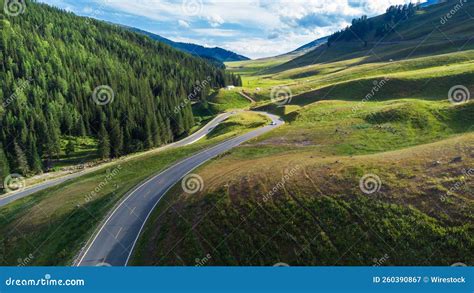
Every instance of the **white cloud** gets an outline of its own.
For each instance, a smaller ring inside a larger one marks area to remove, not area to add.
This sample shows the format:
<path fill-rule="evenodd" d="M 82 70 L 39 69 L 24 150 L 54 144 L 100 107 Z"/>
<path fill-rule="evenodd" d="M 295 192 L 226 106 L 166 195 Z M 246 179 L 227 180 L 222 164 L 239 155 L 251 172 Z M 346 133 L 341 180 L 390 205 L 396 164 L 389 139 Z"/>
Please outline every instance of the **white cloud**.
<path fill-rule="evenodd" d="M 260 58 L 274 56 L 292 51 L 301 46 L 311 41 L 315 40 L 314 35 L 318 33 L 325 35 L 329 32 L 315 32 L 314 33 L 310 32 L 306 34 L 297 34 L 292 32 L 280 35 L 275 39 L 252 37 L 254 38 L 236 38 L 233 40 L 228 41 L 218 45 L 224 48 L 245 56 L 249 56 L 253 58 Z"/>
<path fill-rule="evenodd" d="M 176 35 L 182 38 L 196 39 L 198 44 L 211 43 L 250 57 L 268 56 L 287 52 L 318 38 L 323 37 L 348 25 L 352 19 L 363 15 L 374 16 L 382 13 L 391 5 L 405 4 L 417 0 L 247 0 L 137 0 L 133 1 L 113 0 L 103 4 L 128 13 L 141 16 L 154 21 L 176 23 L 177 19 L 180 28 L 189 28 L 189 23 L 193 22 L 193 29 L 179 32 L 171 32 L 164 29 L 158 33 L 166 35 Z M 192 7 L 194 13 L 189 13 Z"/>
<path fill-rule="evenodd" d="M 179 26 L 184 28 L 188 28 L 190 27 L 189 23 L 183 20 L 178 20 L 178 22 Z"/>
<path fill-rule="evenodd" d="M 239 34 L 239 32 L 235 30 L 228 29 L 208 28 L 200 28 L 192 30 L 197 34 L 203 37 L 237 37 Z"/>
<path fill-rule="evenodd" d="M 90 6 L 84 6 L 82 10 L 84 11 L 82 12 L 89 14 L 94 12 L 94 9 Z"/>
<path fill-rule="evenodd" d="M 253 58 L 259 58 L 273 56 L 281 54 L 283 52 L 288 52 L 294 50 L 294 44 L 290 43 L 279 43 L 276 46 L 274 40 L 256 38 L 250 39 L 235 39 L 237 40 L 227 42 L 220 46 L 224 48 L 246 56 L 250 56 Z"/>
<path fill-rule="evenodd" d="M 212 16 L 207 16 L 206 18 L 208 22 L 211 26 L 215 28 L 221 26 L 224 22 L 224 20 L 218 15 L 210 15 Z"/>
<path fill-rule="evenodd" d="M 258 6 L 258 0 L 205 0 L 201 1 L 191 0 L 176 1 L 170 0 L 139 0 L 133 1 L 116 0 L 105 2 L 105 5 L 137 15 L 143 16 L 153 20 L 162 21 L 181 19 L 189 20 L 190 19 L 206 19 L 213 20 L 213 24 L 221 24 L 225 21 L 231 23 L 264 24 L 277 25 L 279 21 L 274 16 L 271 12 L 262 7 Z M 199 6 L 187 6 L 182 3 L 195 3 Z M 189 13 L 191 12 L 189 7 L 193 7 L 195 13 Z"/>

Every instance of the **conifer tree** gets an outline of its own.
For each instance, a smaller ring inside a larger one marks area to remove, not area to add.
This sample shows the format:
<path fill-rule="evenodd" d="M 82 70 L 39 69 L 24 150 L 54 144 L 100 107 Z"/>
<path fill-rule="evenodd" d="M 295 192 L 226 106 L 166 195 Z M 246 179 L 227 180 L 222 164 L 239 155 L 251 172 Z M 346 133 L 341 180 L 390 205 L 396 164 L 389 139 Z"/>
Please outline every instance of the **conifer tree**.
<path fill-rule="evenodd" d="M 30 133 L 28 141 L 28 161 L 31 171 L 36 174 L 42 172 L 42 165 L 41 160 L 38 154 L 38 150 L 35 137 Z"/>
<path fill-rule="evenodd" d="M 122 154 L 123 144 L 123 136 L 119 123 L 115 118 L 111 123 L 110 137 L 111 155 L 113 157 L 118 157 Z"/>
<path fill-rule="evenodd" d="M 2 144 L 0 142 L 0 187 L 3 188 L 4 181 L 6 177 L 10 174 L 9 164 L 5 155 Z"/>
<path fill-rule="evenodd" d="M 70 157 L 75 151 L 75 144 L 73 140 L 69 140 L 66 146 L 65 150 L 66 156 Z"/>
<path fill-rule="evenodd" d="M 15 163 L 16 171 L 25 176 L 29 174 L 30 170 L 28 164 L 27 158 L 19 144 L 18 144 L 15 139 L 14 143 L 15 157 Z"/>
<path fill-rule="evenodd" d="M 102 125 L 99 132 L 98 152 L 98 154 L 99 158 L 104 159 L 108 159 L 110 156 L 110 143 L 108 134 L 104 126 Z"/>

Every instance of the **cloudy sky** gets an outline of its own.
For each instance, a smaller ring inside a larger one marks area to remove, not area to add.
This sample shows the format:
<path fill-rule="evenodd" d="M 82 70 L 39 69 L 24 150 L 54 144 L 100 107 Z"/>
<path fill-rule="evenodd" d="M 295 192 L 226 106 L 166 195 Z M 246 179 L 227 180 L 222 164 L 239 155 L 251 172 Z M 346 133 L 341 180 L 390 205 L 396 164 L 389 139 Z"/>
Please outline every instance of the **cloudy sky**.
<path fill-rule="evenodd" d="M 291 51 L 305 44 L 318 38 L 323 37 L 348 25 L 352 19 L 364 15 L 372 16 L 383 13 L 389 5 L 409 3 L 416 0 L 133 0 L 39 0 L 42 2 L 62 8 L 77 14 L 135 27 L 155 33 L 175 41 L 190 42 L 211 47 L 218 46 L 252 58 L 257 58 L 273 56 Z"/>

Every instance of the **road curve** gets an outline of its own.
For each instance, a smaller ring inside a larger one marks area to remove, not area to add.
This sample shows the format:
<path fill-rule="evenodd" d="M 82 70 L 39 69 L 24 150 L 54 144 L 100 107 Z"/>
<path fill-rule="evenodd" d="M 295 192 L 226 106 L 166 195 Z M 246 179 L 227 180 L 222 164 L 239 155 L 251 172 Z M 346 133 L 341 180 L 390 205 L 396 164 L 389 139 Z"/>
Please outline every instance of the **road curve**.
<path fill-rule="evenodd" d="M 265 133 L 285 123 L 277 116 L 266 113 L 261 113 L 266 115 L 272 119 L 273 123 L 237 137 L 230 139 L 191 156 L 177 163 L 145 182 L 129 193 L 129 194 L 115 209 L 104 222 L 94 237 L 82 251 L 75 265 L 80 266 L 95 266 L 99 265 L 122 266 L 126 266 L 128 262 L 141 231 L 152 211 L 166 192 L 186 175 L 199 166 L 213 158 L 249 140 Z"/>
<path fill-rule="evenodd" d="M 48 188 L 58 185 L 64 182 L 84 175 L 106 167 L 105 164 L 85 170 L 58 178 L 49 180 L 45 182 L 37 184 L 17 192 L 13 192 L 0 196 L 0 208 L 12 202 Z M 208 132 L 214 128 L 219 124 L 231 116 L 236 114 L 239 112 L 234 112 L 230 113 L 226 113 L 220 114 L 199 130 L 193 134 L 181 140 L 147 152 L 140 154 L 131 155 L 129 159 L 146 154 L 171 148 L 174 148 L 189 145 L 199 140 L 208 134 Z"/>

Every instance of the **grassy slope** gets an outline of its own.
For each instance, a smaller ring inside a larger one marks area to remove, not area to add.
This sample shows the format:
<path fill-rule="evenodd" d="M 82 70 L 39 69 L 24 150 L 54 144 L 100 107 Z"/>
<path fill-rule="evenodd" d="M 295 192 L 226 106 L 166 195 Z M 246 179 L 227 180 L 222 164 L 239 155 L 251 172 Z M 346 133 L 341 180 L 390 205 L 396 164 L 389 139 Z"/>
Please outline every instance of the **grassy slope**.
<path fill-rule="evenodd" d="M 399 100 L 380 103 L 366 104 L 354 114 L 352 110 L 356 103 L 325 101 L 308 106 L 286 117 L 289 123 L 278 130 L 236 149 L 226 156 L 202 168 L 198 172 L 204 179 L 206 189 L 197 196 L 186 195 L 177 187 L 167 198 L 167 209 L 159 207 L 141 238 L 136 255 L 135 264 L 148 265 L 195 265 L 195 259 L 212 254 L 211 265 L 271 265 L 280 261 L 301 265 L 372 265 L 372 259 L 388 254 L 391 259 L 385 264 L 402 265 L 449 265 L 456 262 L 472 262 L 474 245 L 472 220 L 474 182 L 464 175 L 462 170 L 472 168 L 474 162 L 473 131 L 474 103 L 455 106 L 441 102 Z M 384 184 L 381 192 L 373 195 L 364 195 L 359 188 L 359 179 L 366 173 L 378 174 Z M 296 166 L 301 167 L 286 186 L 265 203 L 261 197 L 278 184 L 284 174 Z M 441 200 L 450 189 L 461 183 L 460 188 L 446 201 Z M 350 253 L 343 255 L 350 248 Z"/>
<path fill-rule="evenodd" d="M 269 101 L 272 87 L 285 85 L 291 87 L 292 94 L 296 95 L 321 90 L 320 96 L 325 96 L 334 86 L 353 81 L 345 86 L 351 88 L 360 81 L 369 83 L 386 75 L 393 78 L 398 84 L 393 83 L 396 88 L 416 86 L 419 94 L 424 98 L 436 92 L 436 98 L 444 97 L 454 81 L 465 82 L 473 79 L 472 65 L 474 42 L 470 33 L 474 28 L 471 17 L 474 13 L 474 3 L 468 3 L 444 25 L 440 23 L 441 17 L 447 14 L 458 1 L 451 1 L 442 5 L 434 6 L 422 11 L 408 21 L 400 24 L 395 29 L 396 33 L 389 34 L 382 40 L 369 40 L 369 45 L 366 49 L 361 42 L 338 42 L 329 48 L 322 46 L 304 55 L 282 64 L 276 63 L 265 70 L 251 62 L 242 62 L 229 68 L 244 72 L 244 89 L 258 101 Z M 367 93 L 360 93 L 349 98 L 358 99 Z M 260 87 L 259 92 L 254 89 Z M 338 94 L 338 99 L 343 98 Z M 425 95 L 426 90 L 430 91 Z"/>
<path fill-rule="evenodd" d="M 176 190 L 167 197 L 168 209 L 161 207 L 155 212 L 141 239 L 134 264 L 147 265 L 196 265 L 195 260 L 211 254 L 209 265 L 272 265 L 281 261 L 294 265 L 376 265 L 373 260 L 389 255 L 384 265 L 450 265 L 457 262 L 472 264 L 474 247 L 472 216 L 473 201 L 472 194 L 473 184 L 470 180 L 444 202 L 439 199 L 457 182 L 463 182 L 462 169 L 472 166 L 466 159 L 474 155 L 473 143 L 473 134 L 465 137 L 455 138 L 438 143 L 378 155 L 347 157 L 321 157 L 317 152 L 307 151 L 247 159 L 237 153 L 223 158 L 199 170 L 198 174 L 204 178 L 205 191 L 191 196 Z M 359 179 L 366 173 L 377 173 L 383 182 L 380 192 L 370 195 L 363 194 L 359 188 Z M 299 166 L 298 170 L 277 193 L 264 202 L 263 198 L 294 166 Z M 465 162 L 448 164 L 453 157 L 463 155 Z M 437 160 L 443 161 L 442 165 L 432 165 Z"/>
<path fill-rule="evenodd" d="M 19 200 L 0 209 L 0 265 L 18 265 L 17 260 L 33 255 L 32 261 L 27 265 L 65 265 L 70 263 L 81 247 L 107 213 L 127 192 L 143 180 L 179 160 L 210 145 L 267 123 L 267 119 L 257 114 L 249 114 L 245 113 L 232 117 L 217 129 L 201 142 L 191 146 L 155 153 L 127 161 L 117 162 L 106 169 L 100 170 Z M 90 193 L 95 190 L 97 194 L 89 198 Z"/>
<path fill-rule="evenodd" d="M 196 260 L 211 254 L 209 265 L 270 265 L 281 262 L 297 265 L 378 265 L 377 259 L 389 257 L 382 265 L 450 265 L 457 262 L 472 264 L 474 258 L 473 197 L 474 180 L 464 172 L 474 166 L 474 102 L 455 106 L 447 101 L 449 88 L 462 84 L 474 93 L 474 55 L 469 41 L 472 23 L 466 13 L 474 14 L 472 3 L 438 31 L 439 18 L 452 7 L 453 1 L 420 13 L 417 18 L 396 28 L 399 35 L 389 37 L 371 52 L 357 43 L 317 49 L 311 53 L 269 70 L 250 62 L 243 62 L 232 68 L 244 74 L 244 90 L 256 98 L 259 107 L 282 115 L 287 123 L 282 127 L 234 150 L 198 170 L 205 183 L 205 191 L 191 196 L 184 194 L 178 186 L 167 195 L 167 208 L 159 206 L 141 237 L 134 261 L 135 265 L 197 265 Z M 269 103 L 272 86 L 287 85 L 294 95 L 291 102 L 282 108 Z M 381 177 L 382 185 L 380 192 L 370 195 L 364 194 L 359 187 L 360 178 L 369 172 Z M 301 167 L 276 194 L 266 201 L 262 198 L 295 166 Z M 367 102 L 361 102 L 374 88 L 374 83 L 389 79 Z M 452 40 L 447 40 L 443 33 L 447 33 Z M 428 36 L 423 43 L 419 39 Z"/>
<path fill-rule="evenodd" d="M 270 68 L 280 65 L 289 61 L 293 59 L 299 55 L 293 55 L 287 54 L 285 55 L 279 56 L 259 59 L 255 60 L 244 61 L 228 62 L 225 63 L 227 69 L 231 71 L 235 72 L 241 75 L 249 75 L 259 71 L 263 71 Z"/>
<path fill-rule="evenodd" d="M 218 114 L 222 112 L 228 112 L 232 110 L 239 109 L 247 109 L 251 105 L 250 101 L 243 97 L 239 93 L 240 89 L 238 87 L 237 89 L 231 90 L 221 89 L 210 94 L 206 101 L 197 103 L 192 106 L 196 124 L 191 130 L 191 133 L 195 132 L 211 120 Z"/>
<path fill-rule="evenodd" d="M 97 152 L 97 142 L 95 138 L 87 137 L 72 137 L 64 136 L 61 140 L 60 144 L 61 148 L 61 151 L 58 162 L 53 162 L 53 168 L 56 169 L 71 167 L 75 166 L 79 164 L 83 164 L 98 159 Z M 69 141 L 73 142 L 75 147 L 74 151 L 69 157 L 66 153 L 66 147 Z"/>
<path fill-rule="evenodd" d="M 403 148 L 436 141 L 469 131 L 473 124 L 474 110 L 474 103 L 454 106 L 447 102 L 431 102 L 420 100 L 393 100 L 395 101 L 361 103 L 357 102 L 331 101 L 323 101 L 312 104 L 288 114 L 286 118 L 289 124 L 262 138 L 261 147 L 284 146 L 288 147 L 309 148 L 319 151 L 326 155 L 354 155 L 374 153 Z"/>
<path fill-rule="evenodd" d="M 229 90 L 224 89 L 220 89 L 220 90 L 212 95 L 208 99 L 209 107 L 216 112 L 221 112 L 230 110 L 235 109 L 239 109 L 246 108 L 250 105 L 250 101 L 243 97 L 238 93 L 239 89 Z"/>
<path fill-rule="evenodd" d="M 319 63 L 334 62 L 340 60 L 360 58 L 358 63 L 365 63 L 405 59 L 409 57 L 427 56 L 458 51 L 460 47 L 464 50 L 474 46 L 474 42 L 470 33 L 474 28 L 472 17 L 474 13 L 474 3 L 468 2 L 444 24 L 440 20 L 460 2 L 456 0 L 451 0 L 445 3 L 423 9 L 407 21 L 398 23 L 394 29 L 394 33 L 389 34 L 382 39 L 368 39 L 368 46 L 364 47 L 363 42 L 336 42 L 330 48 L 322 46 L 311 52 L 279 66 L 271 68 L 266 72 L 273 73 Z M 378 17 L 373 20 L 379 23 Z"/>
<path fill-rule="evenodd" d="M 383 93 L 378 98 L 382 97 L 386 99 L 401 98 L 409 96 L 427 99 L 445 99 L 450 88 L 458 84 L 463 84 L 474 90 L 471 82 L 474 77 L 474 50 L 467 50 L 458 52 L 435 55 L 428 57 L 419 57 L 390 62 L 376 62 L 364 64 L 357 64 L 359 59 L 352 59 L 323 64 L 319 64 L 293 69 L 275 74 L 256 76 L 243 76 L 244 84 L 250 83 L 250 86 L 244 86 L 244 90 L 263 105 L 270 101 L 272 88 L 276 86 L 287 86 L 291 88 L 294 104 L 307 104 L 317 100 L 334 98 L 349 100 L 361 100 L 370 92 L 376 82 L 386 78 L 391 80 L 382 89 Z"/>
<path fill-rule="evenodd" d="M 276 85 L 281 84 L 281 80 L 273 80 L 266 76 L 261 76 L 260 73 L 265 71 L 270 68 L 280 65 L 289 61 L 297 57 L 290 54 L 285 55 L 268 58 L 247 61 L 235 62 L 230 62 L 226 63 L 226 68 L 231 71 L 240 74 L 243 79 L 243 89 L 247 92 L 253 92 L 257 88 L 262 87 L 266 87 L 270 85 Z"/>
<path fill-rule="evenodd" d="M 275 84 L 290 86 L 294 103 L 309 103 L 317 100 L 334 98 L 348 100 L 362 100 L 371 90 L 376 82 L 385 78 L 391 80 L 382 89 L 383 93 L 377 97 L 386 99 L 401 98 L 409 96 L 427 99 L 445 99 L 450 88 L 455 85 L 463 84 L 474 90 L 471 82 L 474 77 L 474 51 L 470 50 L 461 52 L 414 58 L 391 62 L 380 62 L 358 65 L 354 65 L 354 59 L 290 70 L 266 77 Z M 271 82 L 267 88 L 262 88 L 259 92 L 248 90 L 263 104 L 268 103 L 271 93 Z"/>

